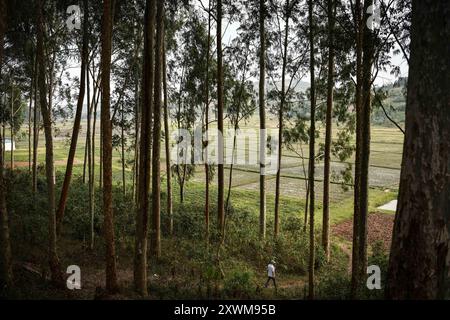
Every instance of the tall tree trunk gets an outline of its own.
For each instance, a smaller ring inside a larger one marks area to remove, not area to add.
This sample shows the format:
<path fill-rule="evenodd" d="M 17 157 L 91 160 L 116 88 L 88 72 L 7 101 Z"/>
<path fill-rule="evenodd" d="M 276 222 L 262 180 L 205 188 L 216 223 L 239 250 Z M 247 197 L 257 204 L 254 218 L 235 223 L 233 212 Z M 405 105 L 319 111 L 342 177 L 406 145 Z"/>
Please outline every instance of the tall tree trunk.
<path fill-rule="evenodd" d="M 126 180 L 125 165 L 126 167 L 125 160 L 125 144 L 124 125 L 124 112 L 123 103 L 121 106 L 121 150 L 122 178 L 122 193 L 125 198 L 126 192 Z"/>
<path fill-rule="evenodd" d="M 101 35 L 101 84 L 102 88 L 101 111 L 102 132 L 103 164 L 103 202 L 104 224 L 103 229 L 106 247 L 106 288 L 107 292 L 112 293 L 118 290 L 116 267 L 115 240 L 114 231 L 114 220 L 112 204 L 112 128 L 110 114 L 110 84 L 111 62 L 112 23 L 112 5 L 111 0 L 103 0 L 103 9 Z"/>
<path fill-rule="evenodd" d="M 140 98 L 139 85 L 140 85 L 139 80 L 140 74 L 139 69 L 139 65 L 137 62 L 135 65 L 135 99 L 135 132 L 134 153 L 133 176 L 134 181 L 132 186 L 133 188 L 133 198 L 136 204 L 138 204 L 138 195 L 139 171 L 139 155 L 140 135 L 139 126 L 141 122 L 140 117 L 141 108 L 140 104 L 141 102 Z M 140 43 L 139 26 L 137 32 L 137 41 L 135 41 L 135 61 L 138 61 L 139 57 L 140 47 Z"/>
<path fill-rule="evenodd" d="M 34 67 L 35 63 L 34 62 L 35 58 L 33 53 L 31 57 L 31 58 L 33 62 L 33 72 L 30 83 L 30 95 L 29 99 L 28 118 L 28 166 L 29 174 L 31 174 L 32 170 L 32 121 L 32 117 L 31 112 L 32 114 L 33 95 L 34 85 L 36 73 Z"/>
<path fill-rule="evenodd" d="M 374 33 L 366 26 L 363 33 L 363 53 L 362 82 L 361 131 L 361 158 L 360 171 L 359 218 L 358 230 L 359 246 L 358 262 L 359 268 L 357 271 L 359 274 L 359 280 L 361 283 L 366 273 L 367 263 L 367 228 L 368 206 L 368 185 L 369 171 L 370 149 L 370 131 L 371 109 L 371 97 L 372 75 L 372 69 L 374 57 Z M 369 7 L 373 5 L 373 0 L 364 0 L 364 17 L 363 21 L 368 21 L 370 14 L 368 11 Z"/>
<path fill-rule="evenodd" d="M 83 166 L 83 170 L 82 179 L 84 185 L 86 182 L 86 170 L 88 162 L 88 137 L 86 133 L 85 140 L 84 149 Z"/>
<path fill-rule="evenodd" d="M 260 148 L 259 152 L 260 156 L 260 204 L 259 227 L 259 234 L 261 239 L 264 239 L 266 235 L 266 192 L 265 177 L 266 147 L 266 141 L 267 137 L 266 128 L 265 95 L 265 49 L 266 45 L 265 26 L 265 17 L 266 13 L 265 0 L 259 0 L 259 33 L 260 41 L 259 64 L 259 109 L 260 131 L 260 140 L 259 144 Z"/>
<path fill-rule="evenodd" d="M 330 162 L 331 154 L 332 132 L 332 119 L 333 101 L 334 79 L 334 30 L 335 8 L 336 4 L 334 0 L 328 0 L 328 65 L 327 88 L 327 98 L 326 121 L 325 146 L 324 165 L 324 175 L 323 198 L 323 210 L 322 243 L 325 253 L 328 262 L 330 258 L 329 227 L 329 207 L 330 199 L 329 195 L 330 181 Z"/>
<path fill-rule="evenodd" d="M 100 88 L 97 87 L 97 81 L 94 87 L 93 100 L 93 117 L 91 145 L 92 149 L 91 154 L 92 152 L 92 170 L 91 175 L 92 175 L 90 183 L 91 183 L 90 204 L 90 249 L 93 250 L 94 246 L 95 234 L 94 230 L 95 214 L 95 179 L 96 157 L 96 137 L 97 115 L 97 111 L 98 103 L 100 92 Z M 101 169 L 100 171 L 100 177 L 101 175 Z"/>
<path fill-rule="evenodd" d="M 359 235 L 360 205 L 359 201 L 360 197 L 361 182 L 361 157 L 362 135 L 362 39 L 363 41 L 362 35 L 364 26 L 361 15 L 362 15 L 361 0 L 356 0 L 355 5 L 355 11 L 354 20 L 356 39 L 356 77 L 355 100 L 356 124 L 356 141 L 354 179 L 354 206 L 353 229 L 352 268 L 351 291 L 351 297 L 356 298 L 358 288 L 361 281 L 361 275 L 358 270 L 360 270 L 358 255 L 359 257 Z"/>
<path fill-rule="evenodd" d="M 164 105 L 163 103 L 164 111 L 164 125 L 165 147 L 166 164 L 167 202 L 167 214 L 169 221 L 169 234 L 173 236 L 173 216 L 172 193 L 171 170 L 170 145 L 169 117 L 168 102 L 167 74 L 166 50 L 165 31 L 163 33 L 163 56 L 162 54 L 163 62 L 163 85 Z"/>
<path fill-rule="evenodd" d="M 309 202 L 310 210 L 310 246 L 309 269 L 309 298 L 314 300 L 314 284 L 315 278 L 314 274 L 315 256 L 314 234 L 315 188 L 314 184 L 315 174 L 315 111 L 316 107 L 315 84 L 315 68 L 314 45 L 314 33 L 313 10 L 313 0 L 309 0 L 309 31 L 310 53 L 310 73 L 311 81 L 310 97 L 311 107 L 310 132 L 309 136 L 310 141 L 309 150 L 309 194 L 310 198 Z"/>
<path fill-rule="evenodd" d="M 48 210 L 49 228 L 48 239 L 49 243 L 48 252 L 48 258 L 52 282 L 58 285 L 63 285 L 63 280 L 60 262 L 58 257 L 57 250 L 56 220 L 55 207 L 55 184 L 54 167 L 53 144 L 53 139 L 51 113 L 47 99 L 46 75 L 46 71 L 44 47 L 44 19 L 43 15 L 44 1 L 38 0 L 37 21 L 37 55 L 39 70 L 38 74 L 39 80 L 39 91 L 41 110 L 43 119 L 46 145 L 46 174 L 48 198 Z"/>
<path fill-rule="evenodd" d="M 450 13 L 450 2 L 442 0 L 412 0 L 411 48 L 406 109 L 406 131 L 401 174 L 398 206 L 395 219 L 387 279 L 386 296 L 390 299 L 445 299 L 449 295 L 450 239 L 450 114 L 449 71 L 450 67 L 448 58 L 450 54 L 448 43 L 450 32 L 448 25 L 448 17 Z"/>
<path fill-rule="evenodd" d="M 218 227 L 221 233 L 223 233 L 225 219 L 224 204 L 224 142 L 223 131 L 224 123 L 223 119 L 224 113 L 224 98 L 223 75 L 223 67 L 222 36 L 222 0 L 217 0 L 217 33 L 216 37 L 217 39 L 217 89 L 218 101 L 217 99 L 218 107 L 217 109 L 218 113 L 218 129 L 220 137 L 218 143 L 218 200 L 217 204 L 218 216 Z"/>
<path fill-rule="evenodd" d="M 32 177 L 32 189 L 34 195 L 37 191 L 37 165 L 39 134 L 39 112 L 38 89 L 38 75 L 37 77 L 38 69 L 38 62 L 36 56 L 35 61 L 34 71 L 35 75 L 34 92 L 34 97 L 33 120 L 33 144 Z"/>
<path fill-rule="evenodd" d="M 15 141 L 14 122 L 14 94 L 13 81 L 11 84 L 11 89 L 10 104 L 11 108 L 10 113 L 11 111 L 10 126 L 11 148 L 10 155 L 10 167 L 12 173 L 13 171 L 15 166 L 14 161 L 14 152 L 15 144 L 14 139 Z"/>
<path fill-rule="evenodd" d="M 154 0 L 147 0 L 145 12 L 143 68 L 142 93 L 141 119 L 139 160 L 138 175 L 138 205 L 136 219 L 136 236 L 134 266 L 134 283 L 136 291 L 145 297 L 148 293 L 147 284 L 147 252 L 148 224 L 149 202 L 150 178 L 150 160 L 151 162 L 150 149 L 151 119 L 153 98 L 153 69 L 154 61 L 153 40 L 154 36 L 156 3 Z"/>
<path fill-rule="evenodd" d="M 160 0 L 157 2 L 156 25 L 155 61 L 154 86 L 154 111 L 152 154 L 152 215 L 151 238 L 151 252 L 153 256 L 159 259 L 161 255 L 161 241 L 160 218 L 160 197 L 161 187 L 160 176 L 161 172 L 160 168 L 161 140 L 161 115 L 162 105 L 161 101 L 162 87 L 162 72 L 163 34 L 164 12 L 164 0 Z"/>
<path fill-rule="evenodd" d="M 6 201 L 6 188 L 3 173 L 4 164 L 3 149 L 3 137 L 0 132 L 0 288 L 9 287 L 13 286 L 13 279 L 12 260 L 10 239 L 9 222 Z M 0 69 L 2 65 L 3 57 L 4 35 L 6 31 L 7 4 L 5 0 L 0 0 Z"/>
<path fill-rule="evenodd" d="M 88 110 L 87 128 L 87 132 L 89 144 L 89 178 L 88 182 L 89 196 L 89 210 L 90 222 L 91 226 L 90 235 L 89 247 L 92 251 L 94 244 L 94 234 L 93 230 L 94 210 L 94 180 L 95 154 L 95 150 L 93 147 L 94 140 L 92 132 L 92 122 L 93 106 L 95 98 L 95 89 L 93 93 L 92 102 L 90 100 L 91 95 L 90 92 L 90 76 L 89 74 L 90 64 L 89 60 L 86 69 L 86 79 Z"/>
<path fill-rule="evenodd" d="M 208 149 L 209 127 L 209 93 L 210 95 L 209 86 L 210 57 L 211 35 L 211 1 L 208 4 L 208 34 L 206 56 L 206 66 L 205 89 L 205 118 L 206 146 Z M 205 224 L 205 233 L 206 245 L 209 246 L 210 223 L 209 220 L 210 213 L 209 208 L 210 178 L 209 165 L 208 152 L 204 152 L 205 170 L 205 202 L 204 206 Z"/>
<path fill-rule="evenodd" d="M 86 87 L 86 80 L 88 60 L 89 59 L 88 52 L 88 19 L 89 9 L 87 0 L 83 0 L 84 7 L 83 40 L 81 56 L 80 86 L 75 117 L 74 121 L 70 147 L 67 162 L 64 180 L 62 187 L 59 203 L 56 216 L 57 218 L 57 234 L 60 235 L 66 205 L 72 176 L 73 167 L 77 145 L 82 113 Z M 88 143 L 85 144 L 88 148 Z"/>
<path fill-rule="evenodd" d="M 287 0 L 285 4 L 286 8 L 285 25 L 285 29 L 282 53 L 283 51 L 282 74 L 282 81 L 281 98 L 279 112 L 279 128 L 278 141 L 279 145 L 278 152 L 278 158 L 276 179 L 275 202 L 275 210 L 274 233 L 274 237 L 277 238 L 279 233 L 280 225 L 279 208 L 280 194 L 281 172 L 282 149 L 283 145 L 282 140 L 282 136 L 284 128 L 283 123 L 284 110 L 285 106 L 286 94 L 286 80 L 287 58 L 288 36 L 289 34 L 290 4 L 289 0 Z"/>

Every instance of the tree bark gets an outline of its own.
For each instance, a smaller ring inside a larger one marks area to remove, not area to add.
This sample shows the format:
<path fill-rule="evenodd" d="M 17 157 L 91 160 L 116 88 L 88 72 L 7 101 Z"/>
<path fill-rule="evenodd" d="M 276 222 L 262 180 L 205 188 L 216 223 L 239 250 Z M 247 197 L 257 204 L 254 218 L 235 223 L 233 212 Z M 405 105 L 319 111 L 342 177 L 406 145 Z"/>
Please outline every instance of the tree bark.
<path fill-rule="evenodd" d="M 275 210 L 274 233 L 274 237 L 277 238 L 279 233 L 280 226 L 279 207 L 280 194 L 281 172 L 282 150 L 283 145 L 282 140 L 282 136 L 284 128 L 283 121 L 284 111 L 286 96 L 286 86 L 285 84 L 286 80 L 287 58 L 288 37 L 289 33 L 289 28 L 290 10 L 289 8 L 290 4 L 289 0 L 286 1 L 285 31 L 283 45 L 283 51 L 282 74 L 282 80 L 281 99 L 279 113 L 279 128 L 278 141 L 279 145 L 278 152 L 278 158 L 276 179 L 275 202 Z"/>
<path fill-rule="evenodd" d="M 359 246 L 358 263 L 359 267 L 357 271 L 359 274 L 358 279 L 361 285 L 365 276 L 367 267 L 367 221 L 368 213 L 369 171 L 370 149 L 370 135 L 371 103 L 372 69 L 374 55 L 374 35 L 371 29 L 364 27 L 363 36 L 363 55 L 362 78 L 361 135 L 361 154 L 360 159 L 361 161 L 360 168 L 359 213 L 358 235 L 359 241 Z M 364 0 L 364 17 L 363 21 L 367 21 L 371 13 L 367 13 L 369 6 L 373 5 L 373 0 Z"/>
<path fill-rule="evenodd" d="M 163 79 L 164 109 L 164 127 L 165 145 L 166 167 L 167 199 L 167 214 L 169 221 L 169 234 L 173 236 L 173 214 L 172 193 L 171 170 L 170 145 L 169 117 L 168 102 L 167 74 L 166 51 L 165 30 L 163 33 L 164 36 L 163 41 Z"/>
<path fill-rule="evenodd" d="M 217 204 L 218 216 L 218 223 L 219 231 L 223 233 L 225 219 L 224 204 L 224 144 L 223 129 L 224 123 L 223 119 L 224 111 L 224 98 L 223 75 L 223 67 L 222 36 L 222 0 L 217 0 L 217 36 L 216 34 L 217 41 L 217 75 L 218 113 L 218 129 L 219 133 L 218 150 L 218 200 Z"/>
<path fill-rule="evenodd" d="M 54 167 L 53 144 L 53 139 L 51 113 L 47 99 L 46 72 L 44 45 L 44 19 L 43 15 L 44 1 L 39 0 L 37 14 L 37 56 L 38 62 L 39 92 L 41 109 L 44 125 L 44 129 L 46 145 L 46 175 L 48 199 L 48 215 L 49 227 L 48 239 L 49 243 L 48 250 L 48 259 L 51 275 L 51 279 L 53 283 L 59 286 L 63 286 L 63 280 L 60 262 L 58 257 L 57 250 L 56 220 L 55 205 L 55 184 Z"/>
<path fill-rule="evenodd" d="M 112 204 L 112 128 L 110 114 L 110 84 L 111 62 L 112 23 L 112 5 L 111 0 L 103 0 L 103 9 L 101 33 L 101 84 L 102 88 L 101 111 L 102 132 L 103 164 L 103 206 L 104 220 L 103 231 L 105 239 L 106 249 L 106 289 L 108 293 L 115 293 L 118 289 L 116 266 L 115 241 L 114 230 L 114 220 Z"/>
<path fill-rule="evenodd" d="M 266 45 L 265 24 L 265 15 L 266 13 L 265 0 L 259 0 L 259 33 L 260 41 L 259 64 L 259 109 L 260 131 L 260 140 L 259 144 L 260 148 L 259 152 L 260 156 L 260 203 L 259 226 L 259 233 L 260 239 L 264 239 L 266 235 L 266 196 L 265 173 L 266 151 L 266 141 L 267 137 L 266 128 L 265 95 L 265 49 Z"/>
<path fill-rule="evenodd" d="M 125 198 L 126 192 L 126 176 L 125 169 L 126 165 L 125 160 L 125 141 L 124 122 L 124 112 L 123 103 L 121 106 L 121 149 L 122 179 L 122 193 Z"/>
<path fill-rule="evenodd" d="M 208 147 L 209 113 L 209 79 L 210 61 L 211 31 L 211 2 L 209 2 L 208 7 L 208 34 L 206 56 L 206 68 L 205 91 L 205 122 L 206 142 L 206 147 Z M 205 223 L 205 233 L 206 245 L 209 246 L 210 223 L 209 220 L 210 213 L 209 208 L 209 198 L 210 178 L 208 152 L 205 152 L 204 156 L 205 166 L 205 203 L 204 207 Z"/>
<path fill-rule="evenodd" d="M 10 108 L 11 113 L 10 122 L 10 132 L 11 142 L 10 161 L 10 166 L 11 172 L 13 172 L 15 167 L 14 160 L 14 150 L 15 144 L 14 139 L 15 141 L 14 122 L 14 93 L 13 82 L 11 82 L 11 91 L 10 102 L 11 110 Z"/>
<path fill-rule="evenodd" d="M 332 121 L 333 101 L 334 79 L 334 30 L 335 8 L 336 4 L 334 0 L 328 0 L 328 54 L 328 65 L 327 88 L 326 128 L 325 139 L 324 170 L 323 202 L 323 215 L 322 238 L 322 245 L 324 249 L 327 262 L 330 258 L 329 227 L 329 207 L 330 199 L 329 195 L 330 191 L 330 165 L 332 136 Z"/>
<path fill-rule="evenodd" d="M 310 53 L 310 80 L 311 84 L 310 91 L 311 113 L 310 124 L 310 132 L 309 137 L 310 141 L 309 150 L 309 194 L 310 198 L 309 202 L 310 210 L 310 246 L 309 269 L 309 299 L 314 299 L 315 294 L 314 285 L 315 277 L 314 273 L 315 257 L 314 232 L 315 188 L 314 184 L 315 174 L 315 111 L 316 107 L 315 84 L 315 68 L 314 45 L 314 34 L 313 11 L 313 0 L 309 0 L 309 31 Z"/>
<path fill-rule="evenodd" d="M 145 12 L 143 69 L 142 91 L 142 95 L 140 140 L 138 177 L 138 209 L 136 217 L 136 237 L 134 267 L 134 282 L 136 291 L 145 297 L 148 293 L 147 284 L 147 249 L 148 227 L 149 200 L 150 182 L 150 163 L 151 159 L 150 150 L 151 118 L 153 98 L 153 68 L 154 62 L 153 39 L 154 35 L 156 6 L 155 0 L 147 0 Z"/>
<path fill-rule="evenodd" d="M 355 100 L 356 124 L 356 147 L 355 154 L 354 199 L 353 236 L 352 261 L 351 297 L 356 298 L 358 288 L 361 281 L 359 271 L 360 269 L 358 256 L 359 256 L 359 231 L 360 202 L 359 204 L 360 194 L 361 156 L 362 132 L 362 82 L 362 37 L 363 29 L 361 0 L 356 0 L 355 5 L 355 19 L 354 19 L 356 39 L 356 77 Z"/>
<path fill-rule="evenodd" d="M 412 7 L 411 48 L 406 109 L 406 131 L 401 172 L 398 205 L 394 226 L 387 280 L 386 297 L 390 299 L 445 299 L 449 293 L 450 239 L 450 119 L 449 67 L 449 46 L 450 30 L 448 26 L 448 17 L 450 13 L 450 2 L 442 0 L 413 0 Z"/>
<path fill-rule="evenodd" d="M 34 195 L 37 191 L 37 165 L 39 134 L 39 112 L 38 89 L 38 78 L 36 75 L 34 86 L 34 97 L 33 120 L 33 143 L 32 178 L 32 189 Z M 38 70 L 38 62 L 36 56 L 34 69 L 37 76 Z"/>
<path fill-rule="evenodd" d="M 160 218 L 161 213 L 160 206 L 160 201 L 161 183 L 160 179 L 161 171 L 160 155 L 161 151 L 161 115 L 162 105 L 161 101 L 162 87 L 162 72 L 163 34 L 164 12 L 164 0 L 157 1 L 156 24 L 155 62 L 154 99 L 153 135 L 152 152 L 152 215 L 151 240 L 151 254 L 159 260 L 161 253 L 161 241 Z"/>
<path fill-rule="evenodd" d="M 74 121 L 70 147 L 67 162 L 64 180 L 62 187 L 59 203 L 56 216 L 57 220 L 57 234 L 60 235 L 66 205 L 71 181 L 76 150 L 80 126 L 86 87 L 86 81 L 88 58 L 88 19 L 89 9 L 87 0 L 83 0 L 84 7 L 83 40 L 81 56 L 80 86 L 75 117 Z M 89 139 L 89 135 L 87 135 L 87 139 Z M 87 142 L 85 146 L 89 146 Z"/>
<path fill-rule="evenodd" d="M 91 108 L 93 108 L 93 117 L 91 145 L 92 149 L 91 154 L 92 152 L 92 159 L 93 163 L 92 164 L 91 178 L 90 185 L 91 183 L 90 196 L 90 207 L 89 205 L 90 211 L 90 248 L 92 251 L 94 247 L 95 237 L 94 227 L 95 217 L 95 176 L 96 160 L 95 162 L 96 156 L 96 136 L 97 116 L 97 112 L 99 96 L 101 91 L 98 87 L 98 83 L 99 82 L 95 81 L 93 96 L 92 104 Z M 89 83 L 89 73 L 87 79 Z M 100 171 L 100 177 L 101 175 L 101 169 Z"/>
<path fill-rule="evenodd" d="M 12 257 L 11 250 L 9 225 L 9 221 L 6 203 L 6 188 L 3 173 L 4 164 L 3 149 L 3 138 L 0 132 L 0 289 L 6 287 L 11 287 L 13 283 Z M 2 66 L 3 58 L 4 35 L 6 30 L 7 5 L 6 0 L 0 0 L 0 67 Z"/>
<path fill-rule="evenodd" d="M 28 118 L 28 164 L 29 174 L 31 174 L 32 170 L 32 121 L 32 117 L 31 113 L 32 113 L 33 98 L 34 84 L 36 75 L 36 71 L 34 68 L 35 62 L 34 64 L 35 57 L 32 53 L 31 57 L 33 65 L 33 73 L 30 82 L 30 95 L 29 99 Z"/>

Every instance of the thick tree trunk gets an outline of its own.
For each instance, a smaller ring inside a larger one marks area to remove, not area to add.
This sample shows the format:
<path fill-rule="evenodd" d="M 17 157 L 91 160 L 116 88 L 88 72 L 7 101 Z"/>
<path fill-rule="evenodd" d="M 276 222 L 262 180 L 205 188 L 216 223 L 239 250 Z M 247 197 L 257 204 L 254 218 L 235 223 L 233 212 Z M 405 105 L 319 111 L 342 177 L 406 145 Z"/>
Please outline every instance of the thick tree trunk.
<path fill-rule="evenodd" d="M 151 238 L 151 254 L 158 259 L 161 257 L 161 241 L 160 218 L 161 213 L 160 204 L 161 180 L 160 182 L 161 168 L 160 158 L 161 150 L 161 115 L 162 105 L 161 101 L 162 87 L 162 72 L 163 34 L 164 12 L 164 0 L 160 0 L 157 2 L 156 25 L 155 61 L 154 100 L 153 134 L 152 153 L 152 215 Z"/>
<path fill-rule="evenodd" d="M 359 270 L 360 270 L 359 261 L 359 227 L 360 205 L 359 201 L 360 197 L 361 154 L 362 134 L 362 35 L 364 26 L 361 15 L 362 13 L 361 0 L 356 0 L 355 5 L 355 15 L 354 19 L 356 39 L 356 77 L 355 100 L 356 124 L 356 141 L 354 179 L 354 206 L 353 229 L 352 267 L 351 292 L 352 298 L 356 297 L 358 288 L 361 281 Z"/>
<path fill-rule="evenodd" d="M 3 138 L 0 132 L 0 289 L 7 287 L 11 287 L 13 284 L 13 279 L 12 260 L 10 239 L 9 222 L 6 201 L 6 188 L 3 173 L 4 164 L 3 149 Z M 7 11 L 7 7 L 6 0 L 0 0 L 0 69 L 2 65 L 3 57 L 4 35 L 6 31 Z"/>
<path fill-rule="evenodd" d="M 223 75 L 223 67 L 222 36 L 222 0 L 217 0 L 217 36 L 216 34 L 217 41 L 217 79 L 218 109 L 217 107 L 218 115 L 218 129 L 220 137 L 218 143 L 218 200 L 217 204 L 218 216 L 218 227 L 221 233 L 223 233 L 225 219 L 224 204 L 224 148 L 223 131 L 224 123 L 223 119 L 224 113 L 224 98 Z"/>
<path fill-rule="evenodd" d="M 138 208 L 136 218 L 136 237 L 134 267 L 134 283 L 136 291 L 144 296 L 148 294 L 147 283 L 147 252 L 148 224 L 150 180 L 150 160 L 151 162 L 150 149 L 151 119 L 153 96 L 153 72 L 154 58 L 153 43 L 155 23 L 156 3 L 154 0 L 147 0 L 145 12 L 143 69 L 142 92 L 141 120 L 138 177 Z"/>
<path fill-rule="evenodd" d="M 314 45 L 314 34 L 313 11 L 313 0 L 309 0 L 309 31 L 310 53 L 310 73 L 311 81 L 310 96 L 311 108 L 310 131 L 309 137 L 310 141 L 309 150 L 309 194 L 310 198 L 309 202 L 310 210 L 310 246 L 309 269 L 309 299 L 314 299 L 315 294 L 314 285 L 315 277 L 314 273 L 315 257 L 314 232 L 315 188 L 314 184 L 315 174 L 315 111 L 316 107 L 315 84 L 315 68 Z"/>
<path fill-rule="evenodd" d="M 322 238 L 322 245 L 324 249 L 327 261 L 329 261 L 330 257 L 329 228 L 329 207 L 330 199 L 329 195 L 330 191 L 330 162 L 331 154 L 332 132 L 332 121 L 333 101 L 334 79 L 334 38 L 335 0 L 328 0 L 328 66 L 327 89 L 326 127 L 325 140 L 324 169 L 323 201 L 323 215 Z"/>
<path fill-rule="evenodd" d="M 259 234 L 261 239 L 264 239 L 266 235 L 266 192 L 265 177 L 266 147 L 266 140 L 267 136 L 266 129 L 265 95 L 265 49 L 266 45 L 265 24 L 265 15 L 266 13 L 265 0 L 259 0 L 259 33 L 260 41 L 259 64 L 259 109 L 260 131 L 260 140 L 259 144 L 260 148 L 259 152 L 260 156 L 260 203 L 259 226 Z"/>
<path fill-rule="evenodd" d="M 118 288 L 116 266 L 115 241 L 114 230 L 114 220 L 112 204 L 112 129 L 110 113 L 110 84 L 111 62 L 112 23 L 112 5 L 111 0 L 103 0 L 103 9 L 101 35 L 101 84 L 102 88 L 101 111 L 102 132 L 103 164 L 103 206 L 104 220 L 103 231 L 105 239 L 106 249 L 106 288 L 107 292 L 112 293 L 116 292 Z"/>
<path fill-rule="evenodd" d="M 37 55 L 38 63 L 39 91 L 41 110 L 43 119 L 46 145 L 46 177 L 48 197 L 48 215 L 49 227 L 48 239 L 49 243 L 48 250 L 48 258 L 52 282 L 59 286 L 63 286 L 63 280 L 61 268 L 57 252 L 56 218 L 55 207 L 55 184 L 54 167 L 53 144 L 52 122 L 51 117 L 51 110 L 47 101 L 46 71 L 44 47 L 44 19 L 43 15 L 44 1 L 39 0 L 37 14 Z"/>
<path fill-rule="evenodd" d="M 449 292 L 450 242 L 450 96 L 448 88 L 449 81 L 449 46 L 450 30 L 448 26 L 448 17 L 450 13 L 450 2 L 442 0 L 413 0 L 412 6 L 411 50 L 406 111 L 406 131 L 401 174 L 398 206 L 395 219 L 386 290 L 386 296 L 390 299 L 447 299 Z"/>
<path fill-rule="evenodd" d="M 166 44 L 165 37 L 166 33 L 164 31 L 163 46 L 163 80 L 164 110 L 164 127 L 165 145 L 166 167 L 167 199 L 167 214 L 169 221 L 169 234 L 173 236 L 173 215 L 172 194 L 171 169 L 170 146 L 169 115 L 168 104 L 167 72 L 166 53 Z"/>
<path fill-rule="evenodd" d="M 76 112 L 74 121 L 70 147 L 67 162 L 64 181 L 62 187 L 59 203 L 56 216 L 57 218 L 57 234 L 60 235 L 66 205 L 72 176 L 73 167 L 77 145 L 78 137 L 79 133 L 86 87 L 86 81 L 88 58 L 88 17 L 89 9 L 87 0 L 83 0 L 84 6 L 83 40 L 81 56 L 80 86 Z M 86 143 L 86 150 L 88 150 L 88 143 Z M 89 139 L 89 135 L 87 135 L 87 139 Z"/>

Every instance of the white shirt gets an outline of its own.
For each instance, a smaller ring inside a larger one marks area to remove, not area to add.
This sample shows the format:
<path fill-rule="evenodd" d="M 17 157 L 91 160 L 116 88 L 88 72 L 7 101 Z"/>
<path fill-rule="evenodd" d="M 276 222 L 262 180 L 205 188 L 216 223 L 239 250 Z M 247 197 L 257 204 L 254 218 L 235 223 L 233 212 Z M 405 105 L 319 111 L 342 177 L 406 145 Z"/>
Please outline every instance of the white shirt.
<path fill-rule="evenodd" d="M 267 268 L 268 270 L 268 277 L 275 277 L 275 266 L 273 264 L 269 264 Z"/>

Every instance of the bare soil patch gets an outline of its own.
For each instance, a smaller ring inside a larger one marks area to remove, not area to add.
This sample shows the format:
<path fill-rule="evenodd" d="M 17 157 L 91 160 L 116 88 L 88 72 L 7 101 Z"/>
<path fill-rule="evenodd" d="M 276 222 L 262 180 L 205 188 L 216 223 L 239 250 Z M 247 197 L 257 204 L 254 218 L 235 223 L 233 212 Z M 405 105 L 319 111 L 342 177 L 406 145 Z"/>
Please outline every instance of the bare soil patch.
<path fill-rule="evenodd" d="M 392 239 L 392 235 L 394 220 L 394 215 L 385 214 L 376 212 L 377 213 L 370 213 L 368 216 L 368 244 L 372 245 L 377 242 L 382 242 L 383 246 L 386 251 L 389 250 Z M 350 219 L 337 224 L 331 227 L 332 235 L 337 236 L 351 242 L 353 238 L 353 221 L 354 220 Z"/>

